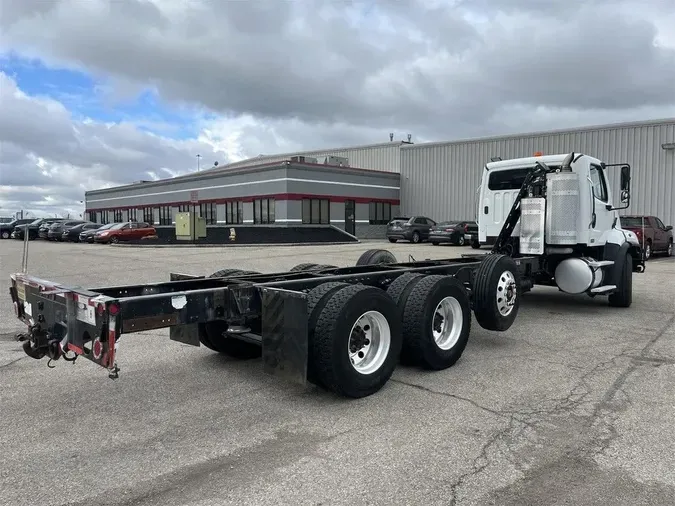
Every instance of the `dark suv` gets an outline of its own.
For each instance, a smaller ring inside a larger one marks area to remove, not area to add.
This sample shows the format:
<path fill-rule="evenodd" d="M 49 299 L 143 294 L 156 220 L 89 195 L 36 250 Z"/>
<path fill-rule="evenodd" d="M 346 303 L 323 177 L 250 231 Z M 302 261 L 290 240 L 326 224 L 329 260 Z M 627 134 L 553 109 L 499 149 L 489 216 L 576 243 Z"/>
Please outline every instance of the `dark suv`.
<path fill-rule="evenodd" d="M 10 222 L 0 224 L 0 237 L 3 239 L 9 239 L 16 226 L 25 225 L 32 222 L 36 219 L 34 218 L 27 219 L 16 219 Z"/>
<path fill-rule="evenodd" d="M 394 243 L 398 240 L 406 240 L 414 243 L 418 243 L 428 239 L 431 228 L 436 225 L 436 222 L 424 216 L 415 216 L 411 217 L 396 217 L 391 220 L 387 227 L 386 237 L 390 242 Z"/>

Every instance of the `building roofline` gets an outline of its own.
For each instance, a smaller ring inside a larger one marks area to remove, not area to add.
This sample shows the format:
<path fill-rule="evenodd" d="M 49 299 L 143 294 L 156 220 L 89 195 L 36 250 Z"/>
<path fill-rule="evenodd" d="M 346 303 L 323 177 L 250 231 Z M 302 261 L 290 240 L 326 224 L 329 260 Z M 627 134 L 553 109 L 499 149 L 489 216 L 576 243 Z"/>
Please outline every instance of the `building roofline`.
<path fill-rule="evenodd" d="M 237 164 L 252 162 L 259 158 L 260 160 L 264 160 L 267 158 L 276 158 L 280 157 L 285 158 L 289 158 L 293 156 L 306 156 L 318 153 L 327 153 L 360 149 L 365 149 L 382 147 L 410 145 L 415 143 L 400 140 L 394 141 L 361 145 L 310 150 L 289 152 L 286 153 L 270 154 L 244 159 L 226 164 L 222 166 L 212 166 L 204 170 L 216 170 Z"/>
<path fill-rule="evenodd" d="M 173 178 L 162 179 L 153 181 L 133 183 L 106 188 L 91 190 L 85 192 L 85 199 L 87 195 L 97 195 L 109 192 L 141 188 L 148 188 L 176 182 L 188 182 L 206 179 L 212 179 L 223 176 L 239 175 L 260 172 L 270 169 L 289 167 L 303 167 L 322 170 L 333 173 L 338 172 L 351 173 L 358 174 L 378 175 L 392 179 L 400 179 L 400 174 L 398 173 L 353 167 L 349 167 L 321 164 L 317 164 L 285 161 L 274 161 L 253 166 L 239 167 L 227 169 L 224 167 L 217 168 L 223 170 L 205 171 L 195 172 Z"/>
<path fill-rule="evenodd" d="M 526 137 L 538 137 L 550 135 L 556 135 L 568 133 L 576 133 L 594 130 L 606 130 L 635 127 L 644 126 L 658 126 L 671 123 L 675 123 L 675 117 L 666 118 L 628 122 L 623 122 L 608 124 L 590 125 L 570 128 L 538 131 L 470 138 L 460 139 L 448 141 L 437 141 L 425 143 L 418 143 L 414 145 L 400 146 L 404 149 L 412 149 L 454 144 L 462 144 L 508 140 Z"/>

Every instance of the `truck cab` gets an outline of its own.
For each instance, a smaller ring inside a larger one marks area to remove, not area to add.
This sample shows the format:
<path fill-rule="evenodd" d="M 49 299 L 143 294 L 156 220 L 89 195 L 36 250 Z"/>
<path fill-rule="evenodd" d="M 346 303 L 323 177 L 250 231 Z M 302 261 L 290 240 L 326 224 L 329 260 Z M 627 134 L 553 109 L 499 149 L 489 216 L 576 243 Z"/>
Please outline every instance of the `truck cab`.
<path fill-rule="evenodd" d="M 493 161 L 485 166 L 480 189 L 479 230 L 479 242 L 492 244 L 492 253 L 503 254 L 516 258 L 534 257 L 538 264 L 520 288 L 527 291 L 535 285 L 553 286 L 564 292 L 572 294 L 607 295 L 611 306 L 629 307 L 632 302 L 632 272 L 644 272 L 644 255 L 635 232 L 622 229 L 618 211 L 628 208 L 630 201 L 630 164 L 608 164 L 594 157 L 573 152 L 566 154 Z M 614 167 L 620 167 L 619 198 L 615 199 L 607 174 Z"/>
<path fill-rule="evenodd" d="M 608 176 L 608 166 L 599 159 L 578 153 L 572 161 L 569 168 L 568 183 L 560 181 L 556 194 L 568 192 L 567 198 L 561 198 L 553 201 L 561 207 L 553 205 L 546 208 L 547 236 L 567 237 L 576 244 L 583 244 L 591 246 L 603 246 L 614 229 L 620 228 L 618 209 L 613 204 L 613 192 Z M 479 226 L 479 243 L 493 245 L 501 230 L 526 177 L 535 167 L 538 161 L 553 169 L 560 169 L 567 155 L 559 154 L 497 161 L 485 164 L 479 194 L 478 222 Z M 520 222 L 513 231 L 514 236 L 520 234 Z"/>

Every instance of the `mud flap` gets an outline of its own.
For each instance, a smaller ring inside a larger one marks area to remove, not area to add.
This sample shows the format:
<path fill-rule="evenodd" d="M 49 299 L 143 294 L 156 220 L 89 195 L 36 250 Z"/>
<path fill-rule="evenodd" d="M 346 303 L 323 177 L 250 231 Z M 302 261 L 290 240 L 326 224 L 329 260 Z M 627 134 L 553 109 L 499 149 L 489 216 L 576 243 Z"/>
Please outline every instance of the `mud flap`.
<path fill-rule="evenodd" d="M 204 332 L 199 323 L 192 323 L 190 324 L 176 325 L 170 327 L 170 340 L 198 347 L 200 346 L 200 332 Z"/>
<path fill-rule="evenodd" d="M 287 381 L 303 385 L 307 383 L 308 335 L 307 297 L 305 293 L 272 288 L 264 288 L 262 294 L 262 349 L 263 369 L 265 373 L 282 378 Z"/>

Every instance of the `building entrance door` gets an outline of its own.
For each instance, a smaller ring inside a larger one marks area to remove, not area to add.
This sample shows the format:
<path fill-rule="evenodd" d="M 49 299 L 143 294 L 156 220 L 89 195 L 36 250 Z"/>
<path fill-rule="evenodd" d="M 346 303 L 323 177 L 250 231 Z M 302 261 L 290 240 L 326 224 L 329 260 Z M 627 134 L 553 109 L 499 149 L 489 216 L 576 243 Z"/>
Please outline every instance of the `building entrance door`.
<path fill-rule="evenodd" d="M 345 200 L 345 231 L 351 235 L 355 235 L 355 200 Z"/>

